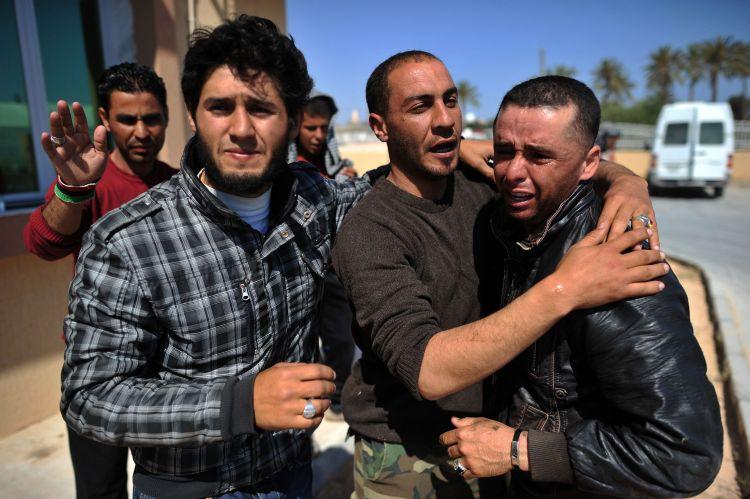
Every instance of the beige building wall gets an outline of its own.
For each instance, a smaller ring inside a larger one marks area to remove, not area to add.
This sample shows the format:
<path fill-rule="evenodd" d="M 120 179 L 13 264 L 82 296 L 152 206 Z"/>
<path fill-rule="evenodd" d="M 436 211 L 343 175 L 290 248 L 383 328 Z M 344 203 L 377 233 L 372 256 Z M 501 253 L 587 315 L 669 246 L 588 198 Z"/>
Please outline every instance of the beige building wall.
<path fill-rule="evenodd" d="M 0 217 L 0 232 L 4 238 L 0 248 L 0 368 L 0 438 L 58 411 L 60 395 L 60 376 L 64 346 L 62 339 L 62 322 L 67 308 L 67 289 L 72 273 L 72 259 L 68 258 L 54 263 L 46 262 L 26 252 L 21 239 L 22 229 L 28 218 L 28 213 Z"/>
<path fill-rule="evenodd" d="M 0 438 L 58 412 L 60 396 L 60 374 L 64 344 L 62 340 L 62 323 L 67 310 L 67 292 L 73 265 L 71 257 L 55 262 L 47 262 L 27 253 L 22 241 L 22 230 L 29 217 L 28 212 L 0 215 Z M 188 126 L 180 89 L 180 76 L 182 60 L 187 49 L 190 25 L 191 1 L 196 9 L 194 21 L 197 26 L 214 26 L 223 19 L 241 13 L 260 15 L 272 19 L 282 30 L 286 31 L 286 12 L 283 0 L 132 0 L 136 61 L 153 67 L 164 80 L 167 88 L 170 117 L 166 141 L 161 157 L 171 165 L 178 166 L 182 149 L 191 134 Z"/>

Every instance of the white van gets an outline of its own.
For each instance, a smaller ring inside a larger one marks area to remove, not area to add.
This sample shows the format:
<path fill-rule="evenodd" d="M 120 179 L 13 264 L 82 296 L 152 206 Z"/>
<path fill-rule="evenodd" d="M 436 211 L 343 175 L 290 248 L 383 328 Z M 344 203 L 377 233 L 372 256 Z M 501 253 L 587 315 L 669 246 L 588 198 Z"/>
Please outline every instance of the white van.
<path fill-rule="evenodd" d="M 673 187 L 712 187 L 715 198 L 721 196 L 729 178 L 734 147 L 734 122 L 730 106 L 726 103 L 682 102 L 664 106 L 659 114 L 653 146 L 651 164 L 648 177 L 649 185 L 655 190 Z"/>

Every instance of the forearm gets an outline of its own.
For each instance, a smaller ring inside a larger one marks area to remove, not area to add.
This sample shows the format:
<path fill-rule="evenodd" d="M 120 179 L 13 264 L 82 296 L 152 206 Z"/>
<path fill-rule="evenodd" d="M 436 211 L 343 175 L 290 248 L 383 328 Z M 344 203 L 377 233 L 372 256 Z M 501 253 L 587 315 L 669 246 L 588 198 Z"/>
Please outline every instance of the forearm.
<path fill-rule="evenodd" d="M 81 239 L 80 232 L 69 235 L 64 235 L 52 229 L 45 220 L 43 212 L 44 206 L 36 209 L 31 214 L 28 222 L 24 228 L 23 234 L 24 244 L 30 252 L 46 260 L 56 260 L 71 254 L 79 248 L 81 243 Z"/>
<path fill-rule="evenodd" d="M 423 398 L 438 399 L 459 391 L 485 378 L 504 366 L 540 337 L 571 310 L 566 288 L 558 285 L 554 274 L 540 282 L 501 310 L 481 320 L 462 326 L 440 332 L 431 338 L 427 345 L 419 374 L 419 388 Z"/>
<path fill-rule="evenodd" d="M 42 215 L 50 229 L 62 235 L 71 235 L 76 233 L 80 228 L 84 207 L 84 203 L 66 203 L 62 201 L 57 197 L 53 196 L 50 201 L 43 209 Z"/>

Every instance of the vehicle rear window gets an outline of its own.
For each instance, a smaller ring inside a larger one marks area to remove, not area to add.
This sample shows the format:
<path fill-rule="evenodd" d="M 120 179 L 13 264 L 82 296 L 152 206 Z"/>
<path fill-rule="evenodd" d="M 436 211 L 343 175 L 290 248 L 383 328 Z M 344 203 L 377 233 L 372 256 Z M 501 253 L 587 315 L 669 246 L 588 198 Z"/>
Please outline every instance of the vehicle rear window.
<path fill-rule="evenodd" d="M 723 122 L 704 122 L 700 124 L 700 136 L 699 143 L 702 145 L 719 145 L 724 143 L 724 126 Z"/>
<path fill-rule="evenodd" d="M 688 132 L 688 123 L 671 123 L 667 125 L 664 142 L 665 145 L 682 145 L 687 144 Z"/>

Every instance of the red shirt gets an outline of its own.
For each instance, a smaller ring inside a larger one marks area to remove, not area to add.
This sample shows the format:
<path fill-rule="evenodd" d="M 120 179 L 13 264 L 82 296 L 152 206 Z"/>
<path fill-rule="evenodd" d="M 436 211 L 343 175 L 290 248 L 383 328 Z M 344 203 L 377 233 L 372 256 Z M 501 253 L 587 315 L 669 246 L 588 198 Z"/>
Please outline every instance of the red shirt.
<path fill-rule="evenodd" d="M 102 179 L 97 184 L 94 198 L 85 202 L 80 229 L 72 235 L 63 235 L 51 229 L 41 213 L 54 195 L 54 183 L 49 189 L 45 197 L 45 204 L 39 207 L 32 213 L 23 233 L 24 243 L 29 251 L 46 260 L 56 260 L 74 253 L 74 263 L 78 256 L 83 235 L 96 221 L 110 211 L 133 199 L 155 185 L 169 179 L 177 170 L 158 160 L 151 174 L 144 178 L 122 172 L 109 157 Z"/>

